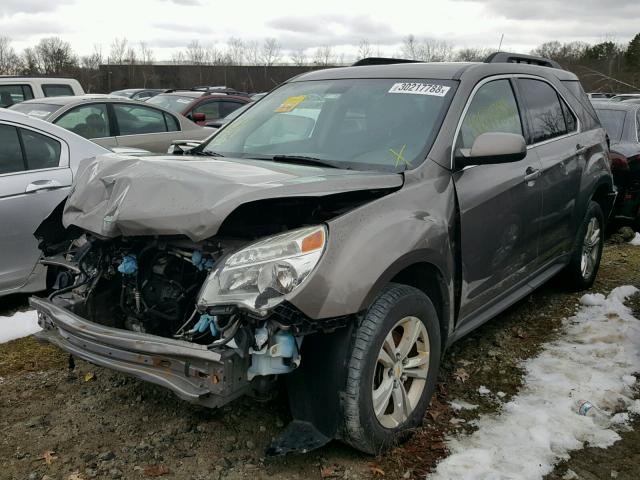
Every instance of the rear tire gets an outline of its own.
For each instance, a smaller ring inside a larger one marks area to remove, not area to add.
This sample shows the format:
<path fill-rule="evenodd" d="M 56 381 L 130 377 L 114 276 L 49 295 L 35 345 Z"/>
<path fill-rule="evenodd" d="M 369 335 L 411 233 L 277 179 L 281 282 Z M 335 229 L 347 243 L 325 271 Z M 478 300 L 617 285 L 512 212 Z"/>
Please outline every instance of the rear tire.
<path fill-rule="evenodd" d="M 343 406 L 344 418 L 343 440 L 355 448 L 369 454 L 376 454 L 408 439 L 413 429 L 421 425 L 436 384 L 440 362 L 441 344 L 439 321 L 433 304 L 424 293 L 415 288 L 398 284 L 389 284 L 379 295 L 367 312 L 364 319 L 355 332 L 355 339 L 350 354 Z"/>
<path fill-rule="evenodd" d="M 572 257 L 564 272 L 564 276 L 569 289 L 575 291 L 585 290 L 592 286 L 596 278 L 602 254 L 604 242 L 604 216 L 600 205 L 594 201 L 590 201 L 583 222 L 578 230 L 578 234 Z"/>

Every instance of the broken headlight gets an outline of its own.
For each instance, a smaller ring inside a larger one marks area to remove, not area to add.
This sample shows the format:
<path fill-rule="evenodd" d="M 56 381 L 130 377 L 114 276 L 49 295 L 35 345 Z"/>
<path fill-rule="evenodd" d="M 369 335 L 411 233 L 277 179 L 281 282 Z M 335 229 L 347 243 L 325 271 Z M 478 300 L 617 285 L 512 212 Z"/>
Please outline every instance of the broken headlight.
<path fill-rule="evenodd" d="M 322 255 L 326 242 L 327 232 L 325 226 L 314 226 L 295 230 L 270 237 L 248 246 L 227 257 L 210 273 L 201 290 L 198 301 L 198 306 L 206 306 L 226 304 L 234 304 L 246 307 L 252 311 L 261 312 L 278 304 L 290 293 L 298 287 L 315 267 Z"/>

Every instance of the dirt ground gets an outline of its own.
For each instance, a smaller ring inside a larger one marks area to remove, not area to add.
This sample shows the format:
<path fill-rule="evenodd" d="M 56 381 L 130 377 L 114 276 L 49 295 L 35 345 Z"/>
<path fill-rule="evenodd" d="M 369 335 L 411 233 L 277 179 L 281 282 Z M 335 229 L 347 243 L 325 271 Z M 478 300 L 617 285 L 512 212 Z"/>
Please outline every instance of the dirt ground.
<path fill-rule="evenodd" d="M 175 398 L 164 389 L 79 361 L 74 372 L 67 369 L 67 356 L 53 347 L 40 345 L 29 337 L 0 345 L 0 479 L 75 480 L 95 478 L 119 479 L 158 477 L 165 479 L 320 479 L 333 478 L 354 479 L 375 478 L 398 479 L 422 478 L 446 452 L 443 435 L 471 430 L 469 421 L 484 413 L 500 411 L 500 402 L 493 396 L 481 396 L 477 391 L 482 384 L 494 392 L 503 391 L 507 400 L 519 390 L 522 378 L 521 361 L 538 353 L 541 344 L 558 334 L 562 319 L 575 313 L 581 294 L 565 293 L 559 281 L 552 281 L 451 348 L 445 357 L 436 395 L 423 425 L 409 442 L 380 457 L 368 457 L 336 441 L 310 454 L 266 459 L 263 450 L 289 419 L 284 395 L 264 404 L 247 398 L 215 411 L 192 406 Z M 621 432 L 622 439 L 609 449 L 588 448 L 576 452 L 546 479 L 578 478 L 587 480 L 613 478 L 640 479 L 640 420 L 636 418 L 633 431 Z M 640 285 L 640 247 L 610 243 L 606 247 L 598 279 L 592 291 L 605 293 L 622 284 Z M 0 299 L 0 316 L 26 306 L 26 296 Z M 480 406 L 476 411 L 453 412 L 448 402 L 461 399 Z M 633 298 L 634 309 L 640 317 L 640 297 Z"/>

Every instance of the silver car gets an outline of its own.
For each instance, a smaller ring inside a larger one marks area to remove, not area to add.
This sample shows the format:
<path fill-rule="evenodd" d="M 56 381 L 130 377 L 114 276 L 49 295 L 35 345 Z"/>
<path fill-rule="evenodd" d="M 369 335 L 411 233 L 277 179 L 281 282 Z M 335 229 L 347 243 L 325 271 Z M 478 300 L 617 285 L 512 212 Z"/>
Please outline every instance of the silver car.
<path fill-rule="evenodd" d="M 10 293 L 39 291 L 46 287 L 45 267 L 37 263 L 40 256 L 37 241 L 33 234 L 41 223 L 67 196 L 78 164 L 82 159 L 110 153 L 107 149 L 52 124 L 18 113 L 3 109 L 0 114 L 0 216 L 2 223 L 0 234 L 0 296 Z"/>
<path fill-rule="evenodd" d="M 11 109 L 58 125 L 98 144 L 107 147 L 129 147 L 140 148 L 159 153 L 164 153 L 174 140 L 201 140 L 211 135 L 211 130 L 199 126 L 182 116 L 162 108 L 142 104 L 138 101 L 126 99 L 122 97 L 101 95 L 87 95 L 79 97 L 60 97 L 27 101 L 14 105 Z"/>

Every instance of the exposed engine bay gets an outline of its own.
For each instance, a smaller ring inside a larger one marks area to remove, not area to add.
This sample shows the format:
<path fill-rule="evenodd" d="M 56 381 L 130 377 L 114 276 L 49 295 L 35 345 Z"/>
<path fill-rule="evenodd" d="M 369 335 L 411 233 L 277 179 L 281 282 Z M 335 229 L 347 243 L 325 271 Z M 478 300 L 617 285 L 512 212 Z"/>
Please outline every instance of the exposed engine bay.
<path fill-rule="evenodd" d="M 207 242 L 194 243 L 187 239 L 168 238 L 164 240 L 143 238 L 103 240 L 83 234 L 57 264 L 70 267 L 59 272 L 56 281 L 55 290 L 49 297 L 52 302 L 92 322 L 109 327 L 196 343 L 211 349 L 224 348 L 234 350 L 241 358 L 251 358 L 247 379 L 289 372 L 298 366 L 300 359 L 299 351 L 303 335 L 311 331 L 308 324 L 298 321 L 289 314 L 287 319 L 276 313 L 265 316 L 241 310 L 233 305 L 206 307 L 197 303 L 205 282 L 220 259 L 230 250 L 234 250 L 247 241 Z"/>

